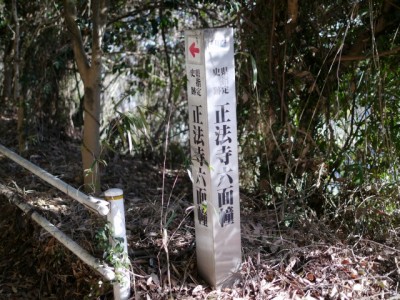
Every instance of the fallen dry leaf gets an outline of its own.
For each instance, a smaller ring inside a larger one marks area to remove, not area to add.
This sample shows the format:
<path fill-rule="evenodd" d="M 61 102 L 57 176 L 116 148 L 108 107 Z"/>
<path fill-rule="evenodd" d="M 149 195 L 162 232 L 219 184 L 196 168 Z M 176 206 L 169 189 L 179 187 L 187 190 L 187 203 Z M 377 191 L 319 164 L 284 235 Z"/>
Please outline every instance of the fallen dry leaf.
<path fill-rule="evenodd" d="M 316 280 L 316 276 L 312 273 L 307 273 L 306 277 L 310 282 L 314 282 Z"/>

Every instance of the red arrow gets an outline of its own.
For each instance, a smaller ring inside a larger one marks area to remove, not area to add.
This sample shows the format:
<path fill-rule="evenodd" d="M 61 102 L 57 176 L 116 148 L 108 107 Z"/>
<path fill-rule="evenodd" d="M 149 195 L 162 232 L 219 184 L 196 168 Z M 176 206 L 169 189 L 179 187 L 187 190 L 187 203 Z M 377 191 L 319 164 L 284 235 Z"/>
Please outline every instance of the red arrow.
<path fill-rule="evenodd" d="M 197 53 L 200 53 L 200 49 L 196 47 L 195 42 L 194 42 L 190 45 L 189 50 L 190 52 L 193 58 L 194 58 Z"/>

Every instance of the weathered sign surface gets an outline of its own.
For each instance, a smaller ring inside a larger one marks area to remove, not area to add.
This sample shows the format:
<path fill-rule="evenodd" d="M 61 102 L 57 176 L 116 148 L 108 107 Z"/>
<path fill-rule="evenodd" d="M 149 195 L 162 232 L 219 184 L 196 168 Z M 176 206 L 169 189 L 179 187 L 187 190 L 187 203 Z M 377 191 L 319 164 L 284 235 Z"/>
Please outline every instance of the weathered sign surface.
<path fill-rule="evenodd" d="M 233 37 L 233 31 L 230 27 L 216 29 L 192 30 L 185 32 L 186 66 L 188 82 L 187 88 L 189 107 L 189 121 L 192 167 L 193 193 L 195 212 L 197 259 L 198 269 L 202 276 L 214 287 L 219 287 L 230 284 L 231 275 L 236 271 L 241 261 L 240 209 L 238 165 L 235 77 Z"/>

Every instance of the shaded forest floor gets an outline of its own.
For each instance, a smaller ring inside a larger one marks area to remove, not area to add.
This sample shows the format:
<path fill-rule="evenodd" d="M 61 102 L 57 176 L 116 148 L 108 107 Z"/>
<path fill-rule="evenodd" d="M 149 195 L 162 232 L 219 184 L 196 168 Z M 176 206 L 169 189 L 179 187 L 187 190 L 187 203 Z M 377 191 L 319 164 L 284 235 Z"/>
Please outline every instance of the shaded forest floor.
<path fill-rule="evenodd" d="M 373 241 L 365 237 L 346 234 L 311 216 L 306 220 L 296 222 L 290 227 L 278 226 L 276 211 L 256 205 L 255 197 L 241 192 L 241 217 L 243 261 L 234 286 L 230 289 L 214 291 L 197 275 L 193 215 L 191 211 L 192 199 L 191 183 L 183 168 L 163 168 L 163 164 L 120 155 L 109 155 L 108 165 L 102 178 L 103 190 L 116 187 L 124 189 L 128 241 L 132 275 L 132 299 L 398 299 L 400 279 L 400 228 L 395 228 L 388 233 L 384 241 Z M 112 299 L 112 288 L 76 257 L 25 215 L 14 205 L 10 203 L 9 194 L 35 206 L 36 210 L 95 256 L 101 258 L 102 251 L 96 248 L 96 235 L 104 226 L 104 220 L 98 217 L 24 169 L 0 154 L 0 299 Z M 26 158 L 74 187 L 79 188 L 82 181 L 80 167 L 80 144 L 71 140 L 54 139 L 38 141 L 29 149 Z M 16 150 L 15 120 L 2 116 L 0 120 L 0 143 L 12 149 Z M 167 216 L 169 264 L 166 256 L 160 231 L 163 216 Z M 171 275 L 168 281 L 168 269 Z"/>

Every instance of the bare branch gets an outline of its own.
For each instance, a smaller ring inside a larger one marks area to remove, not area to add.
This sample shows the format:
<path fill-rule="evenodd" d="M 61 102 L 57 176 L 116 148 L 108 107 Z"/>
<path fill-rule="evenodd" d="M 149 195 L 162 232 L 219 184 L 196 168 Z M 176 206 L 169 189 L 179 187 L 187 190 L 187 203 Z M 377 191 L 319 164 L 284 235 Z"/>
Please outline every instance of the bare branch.
<path fill-rule="evenodd" d="M 82 80 L 86 80 L 86 75 L 90 68 L 90 65 L 87 56 L 85 52 L 81 33 L 77 24 L 75 20 L 76 18 L 76 9 L 75 5 L 72 0 L 64 0 L 64 14 L 66 25 L 71 37 L 73 48 L 74 53 L 79 72 L 81 74 Z"/>
<path fill-rule="evenodd" d="M 360 34 L 358 38 L 349 50 L 344 53 L 340 59 L 337 58 L 331 61 L 340 61 L 344 62 L 347 61 L 362 60 L 372 57 L 369 55 L 362 55 L 363 53 L 368 47 L 367 45 L 371 43 L 371 36 L 378 36 L 390 28 L 398 25 L 398 18 L 394 19 L 391 15 L 391 11 L 396 8 L 390 0 L 386 0 L 383 4 L 381 11 L 381 15 L 374 21 L 375 25 L 373 28 L 373 35 L 370 30 L 365 31 L 364 33 Z M 391 55 L 399 51 L 392 48 L 392 50 L 381 52 L 378 56 L 386 56 Z"/>
<path fill-rule="evenodd" d="M 399 51 L 400 53 L 400 47 L 398 47 L 387 51 L 379 52 L 378 54 L 372 55 L 358 55 L 352 56 L 350 55 L 338 57 L 334 60 L 337 61 L 359 61 L 368 59 L 372 58 L 377 55 L 377 56 L 382 57 L 394 55 L 398 54 Z"/>

